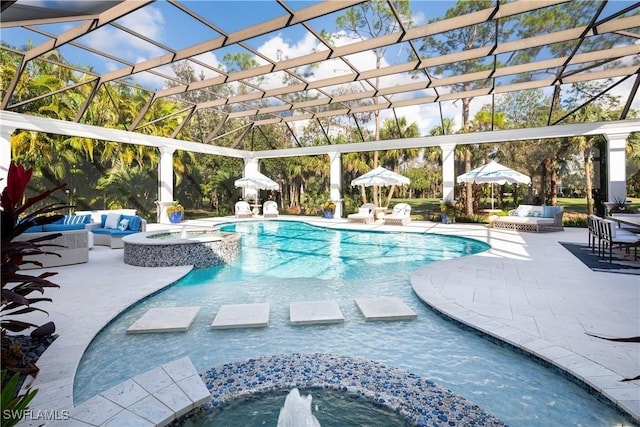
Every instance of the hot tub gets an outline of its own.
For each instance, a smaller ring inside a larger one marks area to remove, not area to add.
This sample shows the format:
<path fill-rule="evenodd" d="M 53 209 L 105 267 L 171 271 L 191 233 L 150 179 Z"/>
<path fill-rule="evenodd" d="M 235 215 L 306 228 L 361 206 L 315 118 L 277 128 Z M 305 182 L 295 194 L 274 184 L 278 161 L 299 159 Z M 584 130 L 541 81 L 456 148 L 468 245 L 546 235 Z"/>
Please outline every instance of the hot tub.
<path fill-rule="evenodd" d="M 124 262 L 129 265 L 149 267 L 192 265 L 196 268 L 205 268 L 235 260 L 239 257 L 241 248 L 240 235 L 236 233 L 222 232 L 215 229 L 188 229 L 184 228 L 180 231 L 154 231 L 138 233 L 124 237 Z"/>

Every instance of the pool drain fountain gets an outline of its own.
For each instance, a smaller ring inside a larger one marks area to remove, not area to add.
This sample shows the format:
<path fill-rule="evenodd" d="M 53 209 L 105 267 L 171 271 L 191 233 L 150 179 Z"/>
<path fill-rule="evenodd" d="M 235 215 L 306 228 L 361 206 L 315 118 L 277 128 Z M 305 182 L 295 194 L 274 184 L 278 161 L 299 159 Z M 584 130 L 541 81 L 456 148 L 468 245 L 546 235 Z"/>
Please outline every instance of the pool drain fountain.
<path fill-rule="evenodd" d="M 295 388 L 290 391 L 285 400 L 285 402 L 279 414 L 277 427 L 320 427 L 321 425 L 317 419 L 312 413 L 312 398 L 311 393 L 305 397 L 300 396 L 299 389 Z"/>

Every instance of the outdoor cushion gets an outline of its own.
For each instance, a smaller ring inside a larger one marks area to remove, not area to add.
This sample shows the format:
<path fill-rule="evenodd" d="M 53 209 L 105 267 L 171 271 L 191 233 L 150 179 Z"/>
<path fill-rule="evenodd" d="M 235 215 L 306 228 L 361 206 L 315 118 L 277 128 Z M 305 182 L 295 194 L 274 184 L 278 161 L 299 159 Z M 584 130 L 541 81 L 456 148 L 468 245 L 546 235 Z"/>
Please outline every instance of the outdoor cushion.
<path fill-rule="evenodd" d="M 140 217 L 136 215 L 128 216 L 130 215 L 122 215 L 122 219 L 124 220 L 124 219 L 128 220 L 128 225 L 126 229 L 128 230 L 135 231 L 140 231 L 141 229 L 142 221 Z"/>
<path fill-rule="evenodd" d="M 91 222 L 91 215 L 66 215 L 63 219 L 63 224 L 87 224 Z"/>
<path fill-rule="evenodd" d="M 51 224 L 47 224 L 42 226 L 42 231 L 57 231 L 55 232 L 62 231 L 77 230 L 81 230 L 85 228 L 85 224 L 66 224 L 53 223 Z"/>
<path fill-rule="evenodd" d="M 117 229 L 118 225 L 119 222 L 122 215 L 118 213 L 110 213 L 108 214 L 107 215 L 106 220 L 104 224 L 104 228 L 111 229 Z"/>
<path fill-rule="evenodd" d="M 370 209 L 365 207 L 365 208 L 360 207 L 358 211 L 358 215 L 369 215 L 370 213 Z"/>
<path fill-rule="evenodd" d="M 127 229 L 129 224 L 129 220 L 127 219 L 121 219 L 118 225 L 118 230 L 123 231 Z"/>
<path fill-rule="evenodd" d="M 602 220 L 606 223 L 609 223 L 610 225 L 611 237 L 612 239 L 616 237 L 616 224 L 614 221 L 608 220 L 604 219 L 606 220 Z"/>
<path fill-rule="evenodd" d="M 514 214 L 515 216 L 524 217 L 528 216 L 528 214 L 530 210 L 531 207 L 527 205 L 519 205 Z"/>
<path fill-rule="evenodd" d="M 96 229 L 91 231 L 96 234 L 109 234 L 109 235 L 118 237 L 121 236 L 126 236 L 128 235 L 138 233 L 135 231 L 128 230 L 108 229 Z"/>
<path fill-rule="evenodd" d="M 32 233 L 41 232 L 43 231 L 43 227 L 41 226 L 34 226 L 27 228 L 25 231 L 25 233 Z"/>
<path fill-rule="evenodd" d="M 551 218 L 554 216 L 555 212 L 555 208 L 554 206 L 550 206 L 544 205 L 543 208 L 543 214 L 542 216 L 547 218 Z"/>

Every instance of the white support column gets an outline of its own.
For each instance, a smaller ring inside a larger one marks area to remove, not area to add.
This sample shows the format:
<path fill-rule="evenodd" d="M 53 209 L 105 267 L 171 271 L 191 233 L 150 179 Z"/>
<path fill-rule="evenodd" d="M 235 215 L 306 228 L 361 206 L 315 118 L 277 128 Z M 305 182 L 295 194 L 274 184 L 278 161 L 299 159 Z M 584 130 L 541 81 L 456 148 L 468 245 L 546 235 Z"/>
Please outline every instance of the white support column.
<path fill-rule="evenodd" d="M 243 177 L 254 175 L 259 171 L 259 158 L 244 158 L 244 173 Z M 243 188 L 243 196 L 244 200 L 249 201 L 258 201 L 258 190 L 254 188 Z"/>
<path fill-rule="evenodd" d="M 337 152 L 328 153 L 330 164 L 330 199 L 334 202 L 336 207 L 334 214 L 334 218 L 341 218 L 343 210 L 342 187 L 342 167 L 341 154 Z"/>
<path fill-rule="evenodd" d="M 11 162 L 11 154 L 10 137 L 16 129 L 16 127 L 7 126 L 6 124 L 2 124 L 0 128 L 0 193 L 6 186 L 6 181 L 8 174 L 9 167 Z"/>
<path fill-rule="evenodd" d="M 608 201 L 626 199 L 626 152 L 625 154 L 626 143 L 629 133 L 609 134 L 604 133 L 607 143 L 607 187 Z"/>
<path fill-rule="evenodd" d="M 455 161 L 454 151 L 457 144 L 443 144 L 439 146 L 442 150 L 443 182 L 443 200 L 455 200 L 455 167 L 454 159 Z"/>
<path fill-rule="evenodd" d="M 173 154 L 175 149 L 167 147 L 159 147 L 160 159 L 158 170 L 158 200 L 156 201 L 157 207 L 157 223 L 170 223 L 169 219 L 166 213 L 166 208 L 170 206 L 173 202 L 173 191 L 174 187 L 173 182 Z"/>

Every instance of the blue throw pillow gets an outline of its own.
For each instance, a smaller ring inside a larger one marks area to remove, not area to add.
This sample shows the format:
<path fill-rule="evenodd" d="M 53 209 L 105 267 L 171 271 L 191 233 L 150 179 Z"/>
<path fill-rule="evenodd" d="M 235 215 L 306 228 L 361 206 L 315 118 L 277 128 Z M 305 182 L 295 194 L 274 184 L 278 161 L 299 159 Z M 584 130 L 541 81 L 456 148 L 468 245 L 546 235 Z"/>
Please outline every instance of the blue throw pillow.
<path fill-rule="evenodd" d="M 107 220 L 107 214 L 102 214 L 101 217 L 101 224 L 100 228 L 105 228 L 106 218 Z"/>
<path fill-rule="evenodd" d="M 548 206 L 544 205 L 543 208 L 543 212 L 542 216 L 546 218 L 550 218 L 554 217 L 555 211 L 555 207 L 551 206 Z"/>
<path fill-rule="evenodd" d="M 124 219 L 128 219 L 129 221 L 127 229 L 133 231 L 140 231 L 142 222 L 140 217 L 136 215 L 131 216 L 123 215 L 122 218 Z"/>
<path fill-rule="evenodd" d="M 63 224 L 69 225 L 82 224 L 90 223 L 90 215 L 65 215 L 64 219 Z"/>

